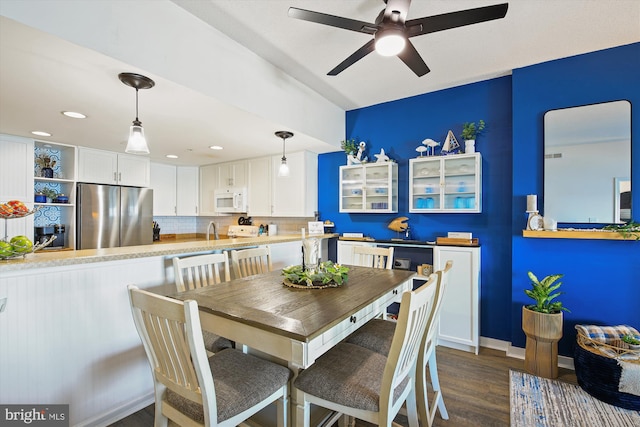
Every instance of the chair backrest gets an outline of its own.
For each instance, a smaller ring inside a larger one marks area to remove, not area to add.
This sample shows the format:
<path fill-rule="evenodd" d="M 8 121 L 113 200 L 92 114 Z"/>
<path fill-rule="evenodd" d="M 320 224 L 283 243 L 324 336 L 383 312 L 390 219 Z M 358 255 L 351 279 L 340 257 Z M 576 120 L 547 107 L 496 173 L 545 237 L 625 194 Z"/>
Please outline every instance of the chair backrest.
<path fill-rule="evenodd" d="M 176 288 L 178 292 L 199 288 L 216 284 L 230 280 L 230 272 L 228 258 L 225 252 L 218 254 L 208 254 L 182 258 L 174 257 L 173 262 Z"/>
<path fill-rule="evenodd" d="M 425 336 L 425 345 L 428 346 L 432 343 L 437 333 L 443 297 L 449 282 L 450 272 L 453 266 L 453 261 L 447 261 L 443 270 L 438 270 L 435 274 L 438 276 L 434 306 L 429 323 L 429 329 L 427 329 Z"/>
<path fill-rule="evenodd" d="M 230 251 L 231 260 L 234 276 L 236 279 L 258 274 L 266 273 L 272 271 L 272 264 L 270 250 L 270 246 L 262 246 L 262 247 L 240 250 L 234 250 Z"/>
<path fill-rule="evenodd" d="M 355 246 L 353 251 L 354 259 L 354 265 L 377 268 L 384 269 L 392 269 L 393 265 L 393 258 L 394 248 L 392 247 L 385 248 L 368 246 Z"/>
<path fill-rule="evenodd" d="M 167 389 L 203 406 L 206 425 L 217 425 L 217 409 L 213 379 L 204 345 L 196 300 L 181 301 L 148 292 L 131 285 L 128 288 L 134 322 L 141 339 L 151 366 L 155 384 L 156 406 L 159 404 Z M 165 401 L 162 405 L 169 405 Z"/>
<path fill-rule="evenodd" d="M 393 400 L 394 392 L 399 385 L 408 378 L 408 387 L 414 387 L 417 360 L 425 332 L 428 326 L 434 306 L 437 282 L 438 278 L 436 274 L 431 274 L 425 283 L 416 290 L 403 292 L 396 327 L 384 371 L 380 397 L 380 411 L 388 410 L 388 413 L 393 413 L 393 407 L 402 403 L 403 399 Z"/>

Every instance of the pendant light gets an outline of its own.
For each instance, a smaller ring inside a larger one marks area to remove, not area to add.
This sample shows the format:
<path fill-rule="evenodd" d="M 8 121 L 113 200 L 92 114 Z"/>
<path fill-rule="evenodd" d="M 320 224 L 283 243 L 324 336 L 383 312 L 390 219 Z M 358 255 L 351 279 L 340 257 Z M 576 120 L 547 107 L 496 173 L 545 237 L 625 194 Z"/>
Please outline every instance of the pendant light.
<path fill-rule="evenodd" d="M 287 131 L 278 131 L 274 133 L 277 137 L 282 138 L 283 144 L 283 153 L 280 166 L 278 172 L 278 177 L 288 177 L 290 172 L 287 163 L 285 152 L 285 140 L 289 138 L 293 137 L 294 133 Z"/>
<path fill-rule="evenodd" d="M 126 153 L 137 154 L 149 154 L 149 150 L 142 125 L 138 118 L 138 89 L 150 89 L 156 84 L 153 80 L 143 75 L 132 73 L 119 73 L 119 79 L 126 85 L 135 88 L 136 92 L 136 116 L 130 129 L 130 131 L 127 146 L 125 150 Z"/>

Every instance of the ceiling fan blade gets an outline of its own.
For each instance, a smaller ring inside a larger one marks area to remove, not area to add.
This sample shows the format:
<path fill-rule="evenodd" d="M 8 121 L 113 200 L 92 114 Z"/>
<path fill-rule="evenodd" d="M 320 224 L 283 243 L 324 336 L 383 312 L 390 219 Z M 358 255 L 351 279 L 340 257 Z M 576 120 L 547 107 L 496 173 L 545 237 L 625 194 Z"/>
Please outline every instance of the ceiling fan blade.
<path fill-rule="evenodd" d="M 370 53 L 374 51 L 374 45 L 375 41 L 372 39 L 356 51 L 328 73 L 327 75 L 334 76 L 345 70 L 347 68 Z"/>
<path fill-rule="evenodd" d="M 353 31 L 372 35 L 376 32 L 378 28 L 376 24 L 366 22 L 312 11 L 291 7 L 288 9 L 288 16 L 294 18 L 317 23 Z"/>
<path fill-rule="evenodd" d="M 508 3 L 495 5 L 465 10 L 426 17 L 410 20 L 405 22 L 407 30 L 407 37 L 412 37 L 458 27 L 504 18 L 508 9 Z"/>
<path fill-rule="evenodd" d="M 387 3 L 386 7 L 384 11 L 384 20 L 386 21 L 390 20 L 393 22 L 404 23 L 406 19 L 411 1 L 412 0 L 387 0 L 386 3 Z"/>
<path fill-rule="evenodd" d="M 430 70 L 419 54 L 415 47 L 408 39 L 405 47 L 402 52 L 397 55 L 419 78 L 431 71 Z"/>

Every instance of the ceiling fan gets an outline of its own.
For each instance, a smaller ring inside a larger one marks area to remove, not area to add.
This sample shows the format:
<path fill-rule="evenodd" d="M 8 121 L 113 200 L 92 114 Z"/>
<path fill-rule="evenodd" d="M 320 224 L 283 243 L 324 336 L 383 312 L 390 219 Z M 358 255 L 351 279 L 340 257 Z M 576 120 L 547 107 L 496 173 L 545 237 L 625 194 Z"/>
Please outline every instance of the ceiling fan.
<path fill-rule="evenodd" d="M 406 20 L 411 0 L 385 0 L 386 6 L 372 24 L 367 22 L 291 7 L 287 13 L 290 17 L 372 35 L 372 39 L 330 71 L 328 75 L 335 76 L 356 62 L 375 50 L 383 56 L 391 56 L 396 55 L 419 77 L 425 75 L 430 70 L 408 38 L 449 29 L 502 18 L 506 15 L 508 3 L 470 9 L 415 19 Z"/>

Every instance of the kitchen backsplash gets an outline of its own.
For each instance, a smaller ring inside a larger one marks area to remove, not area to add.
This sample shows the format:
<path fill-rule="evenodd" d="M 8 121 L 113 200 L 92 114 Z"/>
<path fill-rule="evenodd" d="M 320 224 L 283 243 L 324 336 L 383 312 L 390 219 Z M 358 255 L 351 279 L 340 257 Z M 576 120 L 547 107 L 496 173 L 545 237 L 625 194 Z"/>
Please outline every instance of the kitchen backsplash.
<path fill-rule="evenodd" d="M 217 225 L 219 234 L 226 234 L 228 225 L 237 225 L 240 215 L 235 216 L 201 217 L 180 217 L 154 216 L 154 220 L 158 223 L 161 229 L 161 234 L 206 234 L 206 230 L 210 221 L 214 221 Z M 277 224 L 279 235 L 300 233 L 302 228 L 308 229 L 308 221 L 313 221 L 314 218 L 265 217 L 264 217 L 252 217 L 253 225 L 259 226 L 261 224 Z"/>

